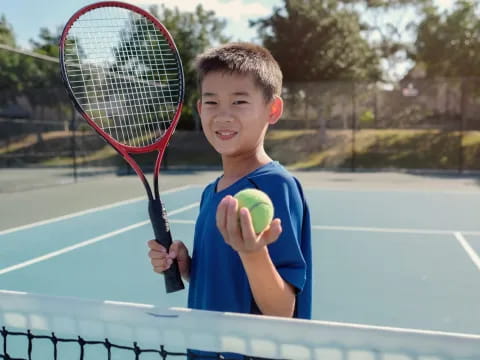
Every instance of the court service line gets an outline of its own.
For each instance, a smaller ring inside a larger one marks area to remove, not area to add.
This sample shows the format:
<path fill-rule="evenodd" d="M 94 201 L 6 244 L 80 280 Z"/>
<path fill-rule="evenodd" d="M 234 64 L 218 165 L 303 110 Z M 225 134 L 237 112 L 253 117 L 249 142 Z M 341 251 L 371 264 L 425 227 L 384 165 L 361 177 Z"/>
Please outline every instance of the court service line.
<path fill-rule="evenodd" d="M 101 241 L 112 237 L 129 231 L 140 227 L 150 223 L 150 220 L 144 220 L 146 221 L 139 222 L 109 233 L 84 241 L 61 249 L 35 258 L 26 261 L 0 270 L 0 275 L 1 275 L 30 266 L 37 263 L 42 262 L 78 249 L 84 247 L 88 246 Z M 168 215 L 171 216 L 191 209 L 199 206 L 199 202 L 196 202 L 181 208 L 168 212 Z"/>
<path fill-rule="evenodd" d="M 169 223 L 186 224 L 193 224 L 193 226 L 196 222 L 193 220 L 174 219 L 170 220 L 169 219 Z"/>
<path fill-rule="evenodd" d="M 466 252 L 472 261 L 476 266 L 480 271 L 480 258 L 479 256 L 462 234 L 463 233 L 457 232 L 455 232 L 454 235 L 455 237 Z"/>
<path fill-rule="evenodd" d="M 146 199 L 146 196 L 142 196 L 122 201 L 81 211 L 61 216 L 24 225 L 0 231 L 0 236 L 5 235 L 10 233 L 27 229 L 56 222 L 69 219 L 80 216 L 95 212 L 109 209 L 138 202 Z M 173 188 L 160 193 L 164 195 L 181 191 L 194 187 L 196 187 L 192 185 L 188 185 L 175 188 Z"/>
<path fill-rule="evenodd" d="M 395 233 L 425 234 L 434 235 L 449 235 L 459 233 L 476 236 L 480 235 L 480 231 L 470 231 L 448 230 L 421 229 L 395 228 L 387 228 L 365 227 L 334 226 L 322 225 L 314 225 L 311 229 L 318 230 L 323 230 L 346 231 L 355 231 L 372 232 Z"/>
<path fill-rule="evenodd" d="M 318 230 L 348 231 L 378 232 L 391 233 L 401 233 L 420 234 L 437 235 L 441 235 L 464 234 L 469 235 L 480 236 L 480 231 L 464 231 L 442 230 L 417 229 L 395 228 L 385 228 L 363 227 L 334 226 L 330 226 L 314 225 L 311 229 Z M 196 221 L 192 220 L 174 219 L 169 221 L 171 223 L 186 224 L 190 224 L 194 225 Z"/>

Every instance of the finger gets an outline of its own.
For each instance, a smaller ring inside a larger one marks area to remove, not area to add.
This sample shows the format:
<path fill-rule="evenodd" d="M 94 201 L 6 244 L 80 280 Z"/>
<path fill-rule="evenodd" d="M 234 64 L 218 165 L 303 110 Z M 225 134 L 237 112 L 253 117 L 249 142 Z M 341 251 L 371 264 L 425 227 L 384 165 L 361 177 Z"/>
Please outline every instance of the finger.
<path fill-rule="evenodd" d="M 167 254 L 166 252 L 162 252 L 158 251 L 150 250 L 148 254 L 149 258 L 152 259 L 163 259 L 167 258 Z"/>
<path fill-rule="evenodd" d="M 229 239 L 229 241 L 238 241 L 241 236 L 240 228 L 239 224 L 238 215 L 238 201 L 232 197 L 230 197 L 228 204 L 226 219 L 226 227 Z"/>
<path fill-rule="evenodd" d="M 164 258 L 166 259 L 151 259 L 151 263 L 155 271 L 164 271 L 168 269 L 171 265 L 173 261 L 170 259 Z"/>
<path fill-rule="evenodd" d="M 153 270 L 157 273 L 162 273 L 169 269 L 171 264 L 165 263 L 167 264 L 155 265 L 153 266 Z"/>
<path fill-rule="evenodd" d="M 226 215 L 227 213 L 229 196 L 225 196 L 219 204 L 217 208 L 216 217 L 216 224 L 220 232 L 221 232 L 223 236 L 226 230 Z"/>
<path fill-rule="evenodd" d="M 276 241 L 280 235 L 282 231 L 281 222 L 279 218 L 273 220 L 269 227 L 263 232 L 262 237 L 262 239 L 266 245 L 270 244 Z"/>
<path fill-rule="evenodd" d="M 188 256 L 188 251 L 185 245 L 180 241 L 174 241 L 170 247 L 169 251 L 167 255 L 170 258 L 174 259 L 178 257 L 179 258 L 183 258 L 187 256 Z"/>
<path fill-rule="evenodd" d="M 257 235 L 254 230 L 252 221 L 251 216 L 247 208 L 241 208 L 240 211 L 240 218 L 241 232 L 244 244 L 247 249 L 253 249 L 257 242 Z"/>
<path fill-rule="evenodd" d="M 151 263 L 153 267 L 167 267 L 172 260 L 170 259 L 165 258 L 161 259 L 150 259 L 150 263 Z"/>
<path fill-rule="evenodd" d="M 147 245 L 150 249 L 159 251 L 163 251 L 166 252 L 166 250 L 164 246 L 159 243 L 155 240 L 149 240 L 147 243 Z"/>
<path fill-rule="evenodd" d="M 182 242 L 180 242 L 177 251 L 178 257 L 178 260 L 183 261 L 188 261 L 190 258 L 189 252 L 187 246 Z"/>
<path fill-rule="evenodd" d="M 258 250 L 261 242 L 261 236 L 255 233 L 251 216 L 248 210 L 244 208 L 244 211 L 241 211 L 241 217 L 240 215 L 241 225 L 242 237 L 244 245 L 244 248 L 248 251 Z"/>

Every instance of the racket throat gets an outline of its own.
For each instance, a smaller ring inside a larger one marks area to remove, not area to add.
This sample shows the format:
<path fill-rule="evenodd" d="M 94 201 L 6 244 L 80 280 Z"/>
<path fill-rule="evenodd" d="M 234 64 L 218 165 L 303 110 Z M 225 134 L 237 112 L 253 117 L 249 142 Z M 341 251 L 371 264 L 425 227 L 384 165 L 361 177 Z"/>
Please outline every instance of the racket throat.
<path fill-rule="evenodd" d="M 165 208 L 159 198 L 154 199 L 150 199 L 148 209 L 156 241 L 166 248 L 168 252 L 173 241 L 172 240 L 170 229 Z M 170 268 L 164 272 L 165 280 L 166 292 L 169 293 L 184 289 L 184 285 L 179 271 L 178 262 L 174 260 Z"/>
<path fill-rule="evenodd" d="M 171 244 L 171 239 L 170 228 L 165 208 L 159 198 L 155 199 L 150 199 L 149 202 L 149 207 L 148 207 L 150 219 L 152 223 L 153 228 L 156 239 L 164 246 L 168 248 Z"/>

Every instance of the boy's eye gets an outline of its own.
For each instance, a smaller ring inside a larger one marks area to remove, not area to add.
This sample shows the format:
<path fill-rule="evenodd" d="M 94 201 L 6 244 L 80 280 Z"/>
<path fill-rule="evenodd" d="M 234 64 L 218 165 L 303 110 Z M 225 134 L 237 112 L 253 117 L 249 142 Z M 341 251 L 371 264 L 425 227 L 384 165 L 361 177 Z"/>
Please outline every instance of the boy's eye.
<path fill-rule="evenodd" d="M 237 100 L 232 103 L 235 105 L 247 104 L 248 102 L 244 100 Z"/>
<path fill-rule="evenodd" d="M 209 105 L 215 105 L 218 104 L 214 101 L 205 101 L 204 104 Z"/>

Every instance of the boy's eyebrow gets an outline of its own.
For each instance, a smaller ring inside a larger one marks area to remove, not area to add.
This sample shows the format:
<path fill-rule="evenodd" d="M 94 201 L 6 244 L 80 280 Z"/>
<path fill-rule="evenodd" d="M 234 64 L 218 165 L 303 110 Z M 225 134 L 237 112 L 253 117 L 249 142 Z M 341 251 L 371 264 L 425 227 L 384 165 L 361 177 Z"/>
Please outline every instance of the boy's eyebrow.
<path fill-rule="evenodd" d="M 238 92 L 233 92 L 232 95 L 239 96 L 248 96 L 250 95 L 249 92 L 245 91 L 236 91 Z M 209 92 L 206 92 L 202 93 L 202 96 L 207 97 L 215 96 L 218 94 L 210 92 Z"/>

